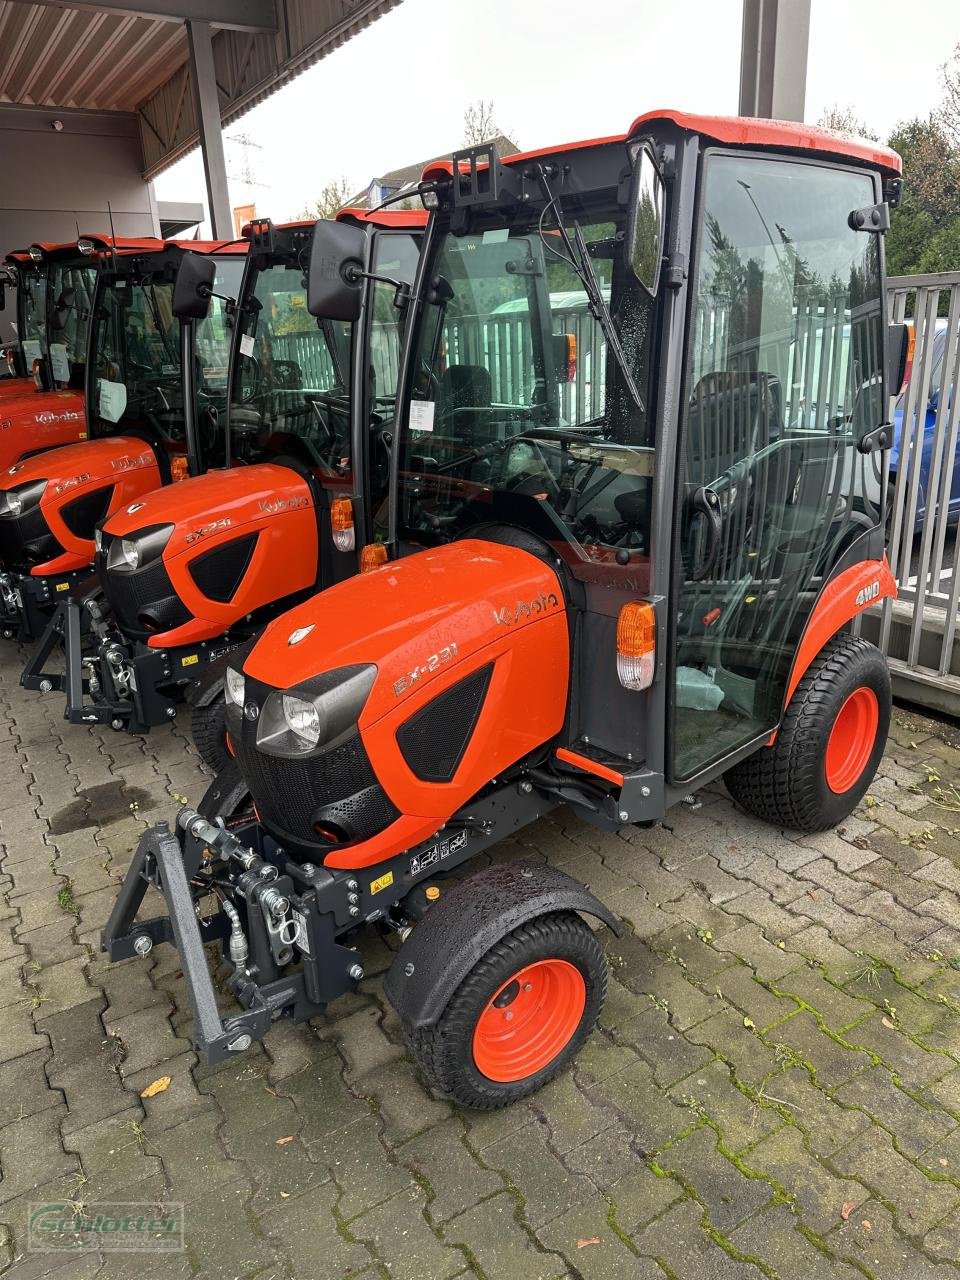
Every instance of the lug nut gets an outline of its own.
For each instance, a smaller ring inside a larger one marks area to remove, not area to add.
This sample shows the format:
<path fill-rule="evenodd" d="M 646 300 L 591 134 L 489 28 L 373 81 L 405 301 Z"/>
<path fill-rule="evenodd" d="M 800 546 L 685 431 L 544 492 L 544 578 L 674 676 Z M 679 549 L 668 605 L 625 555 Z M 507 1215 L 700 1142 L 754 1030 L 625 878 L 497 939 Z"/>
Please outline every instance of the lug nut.
<path fill-rule="evenodd" d="M 354 981 L 358 981 L 362 979 L 364 975 L 363 967 L 359 964 L 353 964 L 349 970 L 349 975 Z"/>
<path fill-rule="evenodd" d="M 624 810 L 619 810 L 619 818 L 621 822 L 627 822 L 629 819 L 629 815 L 628 811 Z"/>
<path fill-rule="evenodd" d="M 53 682 L 47 679 L 45 679 L 40 682 L 39 688 L 41 693 L 50 693 L 53 689 Z"/>

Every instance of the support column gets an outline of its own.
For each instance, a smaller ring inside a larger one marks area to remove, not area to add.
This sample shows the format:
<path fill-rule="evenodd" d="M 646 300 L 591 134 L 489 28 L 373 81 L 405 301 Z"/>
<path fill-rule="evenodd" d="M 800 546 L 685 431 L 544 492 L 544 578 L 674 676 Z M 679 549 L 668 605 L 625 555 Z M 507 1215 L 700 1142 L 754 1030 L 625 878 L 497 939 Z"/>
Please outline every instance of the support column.
<path fill-rule="evenodd" d="M 743 115 L 804 121 L 806 81 L 809 43 L 810 0 L 744 0 L 743 13 L 739 111 Z"/>
<path fill-rule="evenodd" d="M 227 240 L 234 238 L 220 116 L 219 99 L 214 64 L 210 23 L 187 21 L 186 26 L 189 51 L 190 74 L 195 103 L 203 161 L 209 217 L 214 238 Z"/>

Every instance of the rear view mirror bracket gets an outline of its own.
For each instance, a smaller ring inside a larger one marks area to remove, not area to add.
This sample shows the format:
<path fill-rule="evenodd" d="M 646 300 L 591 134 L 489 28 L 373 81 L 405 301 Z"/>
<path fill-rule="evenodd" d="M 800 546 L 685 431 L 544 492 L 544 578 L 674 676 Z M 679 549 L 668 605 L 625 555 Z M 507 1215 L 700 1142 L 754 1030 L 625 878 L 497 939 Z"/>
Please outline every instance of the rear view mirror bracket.
<path fill-rule="evenodd" d="M 453 153 L 452 159 L 454 181 L 452 187 L 453 203 L 455 208 L 477 207 L 497 204 L 500 198 L 503 167 L 494 144 L 482 144 Z"/>

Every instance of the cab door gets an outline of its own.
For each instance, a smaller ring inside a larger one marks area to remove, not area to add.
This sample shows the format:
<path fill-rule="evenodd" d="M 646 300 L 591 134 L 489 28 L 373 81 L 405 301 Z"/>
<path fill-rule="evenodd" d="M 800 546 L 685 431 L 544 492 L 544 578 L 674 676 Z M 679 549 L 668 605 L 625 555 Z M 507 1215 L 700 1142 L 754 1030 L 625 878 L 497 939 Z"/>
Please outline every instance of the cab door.
<path fill-rule="evenodd" d="M 779 722 L 793 655 L 822 585 L 847 549 L 880 521 L 875 457 L 858 452 L 858 440 L 884 420 L 880 251 L 877 235 L 850 229 L 849 214 L 880 199 L 873 176 L 837 166 L 716 151 L 704 158 L 680 467 L 673 603 L 676 644 L 672 658 L 672 777 L 689 781 L 773 729 Z"/>

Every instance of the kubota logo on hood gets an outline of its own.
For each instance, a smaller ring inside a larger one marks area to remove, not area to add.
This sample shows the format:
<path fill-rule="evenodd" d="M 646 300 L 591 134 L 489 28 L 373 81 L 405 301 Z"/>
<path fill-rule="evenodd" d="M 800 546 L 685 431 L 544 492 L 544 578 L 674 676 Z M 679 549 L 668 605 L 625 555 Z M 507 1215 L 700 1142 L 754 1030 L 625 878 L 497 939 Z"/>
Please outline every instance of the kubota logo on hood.
<path fill-rule="evenodd" d="M 511 626 L 546 612 L 551 609 L 559 607 L 559 599 L 555 593 L 551 592 L 547 594 L 541 593 L 540 596 L 529 602 L 519 601 L 512 607 L 503 607 L 493 611 L 495 621 L 503 625 Z"/>
<path fill-rule="evenodd" d="M 71 422 L 83 419 L 84 415 L 81 411 L 66 411 L 59 414 L 48 411 L 36 415 L 35 420 L 39 425 L 49 425 L 61 422 Z"/>
<path fill-rule="evenodd" d="M 296 496 L 298 497 L 282 498 L 278 497 L 262 500 L 259 505 L 262 512 L 269 514 L 274 514 L 289 510 L 304 508 L 310 504 L 306 496 Z"/>

